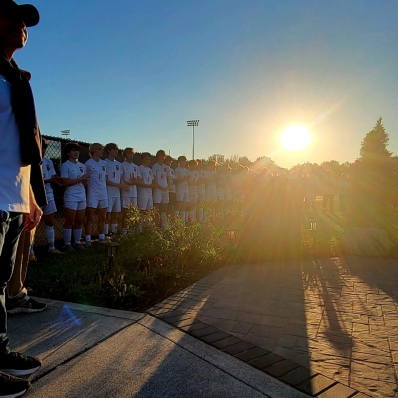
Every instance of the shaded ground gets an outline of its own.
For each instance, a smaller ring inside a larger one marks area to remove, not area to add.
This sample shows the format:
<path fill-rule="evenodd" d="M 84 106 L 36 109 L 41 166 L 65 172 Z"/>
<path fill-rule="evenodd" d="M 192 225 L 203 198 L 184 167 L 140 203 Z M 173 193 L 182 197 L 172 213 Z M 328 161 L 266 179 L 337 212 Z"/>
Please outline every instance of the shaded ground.
<path fill-rule="evenodd" d="M 302 398 L 306 396 L 243 363 L 148 315 L 61 302 L 47 301 L 49 309 L 40 313 L 9 316 L 9 333 L 12 349 L 22 351 L 27 354 L 36 355 L 43 359 L 43 367 L 30 378 L 33 385 L 25 397 L 78 398 L 84 397 L 101 398 L 127 397 L 154 398 L 178 398 L 183 397 L 196 398 L 215 397 Z"/>
<path fill-rule="evenodd" d="M 181 293 L 170 298 L 152 309 L 153 314 L 165 311 L 176 311 L 188 313 L 200 321 L 263 348 L 341 383 L 374 397 L 398 397 L 397 373 L 398 369 L 398 312 L 397 308 L 398 290 L 398 260 L 349 257 L 300 264 L 293 262 L 282 262 L 240 266 L 228 266 Z"/>
<path fill-rule="evenodd" d="M 183 272 L 178 279 L 174 275 L 156 280 L 157 283 L 142 287 L 143 295 L 137 299 L 137 302 L 132 310 L 139 312 L 145 311 L 149 308 L 176 293 L 211 274 L 217 270 L 223 267 L 223 264 L 217 263 L 219 264 L 212 264 L 204 266 L 203 264 L 191 264 L 185 267 Z"/>

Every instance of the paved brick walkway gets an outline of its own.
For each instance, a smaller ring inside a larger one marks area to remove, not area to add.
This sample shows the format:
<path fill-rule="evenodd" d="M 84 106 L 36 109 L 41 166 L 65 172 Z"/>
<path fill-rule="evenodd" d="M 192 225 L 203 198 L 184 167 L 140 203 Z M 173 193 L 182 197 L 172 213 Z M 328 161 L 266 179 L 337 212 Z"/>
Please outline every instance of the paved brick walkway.
<path fill-rule="evenodd" d="M 282 379 L 305 375 L 312 378 L 312 385 L 306 389 L 304 382 L 299 388 L 316 396 L 359 397 L 358 391 L 373 397 L 398 397 L 397 373 L 398 369 L 398 260 L 349 257 L 299 264 L 292 262 L 265 263 L 259 265 L 227 266 L 151 309 L 152 314 L 162 317 L 202 339 L 238 357 L 261 369 Z M 256 346 L 264 350 L 262 354 L 255 355 Z M 338 388 L 345 390 L 344 395 L 335 392 Z M 353 389 L 344 389 L 346 385 Z"/>

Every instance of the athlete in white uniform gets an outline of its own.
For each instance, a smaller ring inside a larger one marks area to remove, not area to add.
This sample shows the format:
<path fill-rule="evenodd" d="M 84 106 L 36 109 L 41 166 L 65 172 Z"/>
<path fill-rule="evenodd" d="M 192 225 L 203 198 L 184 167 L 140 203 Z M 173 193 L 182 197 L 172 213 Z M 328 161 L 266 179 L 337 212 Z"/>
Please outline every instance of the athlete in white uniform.
<path fill-rule="evenodd" d="M 217 198 L 217 194 L 216 181 L 217 173 L 215 169 L 216 166 L 214 161 L 210 160 L 207 164 L 206 177 L 206 201 L 215 201 Z"/>
<path fill-rule="evenodd" d="M 54 215 L 57 211 L 56 205 L 54 199 L 54 195 L 51 183 L 61 185 L 61 180 L 57 175 L 54 168 L 53 162 L 49 159 L 45 157 L 45 153 L 48 146 L 48 141 L 42 137 L 42 146 L 43 158 L 42 169 L 47 199 L 48 204 L 42 208 L 43 212 L 42 220 L 44 221 L 45 225 L 45 232 L 48 244 L 48 252 L 52 254 L 60 254 L 61 252 L 55 248 L 54 241 L 55 243 Z"/>
<path fill-rule="evenodd" d="M 168 216 L 173 218 L 175 216 L 176 196 L 176 190 L 174 182 L 175 174 L 174 176 L 173 162 L 175 166 L 176 169 L 177 165 L 176 166 L 174 162 L 176 161 L 170 156 L 166 156 L 164 163 L 168 168 L 169 177 L 168 180 L 169 202 L 167 209 L 167 212 Z"/>
<path fill-rule="evenodd" d="M 206 166 L 206 171 L 205 175 L 206 181 L 206 192 L 205 190 L 207 204 L 212 204 L 213 208 L 209 215 L 207 210 L 204 213 L 204 218 L 208 217 L 213 218 L 215 217 L 215 209 L 217 197 L 217 192 L 216 181 L 217 173 L 215 169 L 216 165 L 214 160 L 210 160 Z"/>
<path fill-rule="evenodd" d="M 127 212 L 129 207 L 132 206 L 137 207 L 137 184 L 139 173 L 139 167 L 133 163 L 133 158 L 135 154 L 134 148 L 126 147 L 123 152 L 123 156 L 125 160 L 122 164 L 123 181 L 128 185 L 129 189 L 128 191 L 122 191 L 122 231 L 123 235 L 127 235 Z"/>
<path fill-rule="evenodd" d="M 205 201 L 205 192 L 206 170 L 203 168 L 202 161 L 203 160 L 197 159 L 198 164 L 196 169 L 198 173 L 199 177 L 198 186 L 197 184 L 198 195 L 197 216 L 198 221 L 203 221 L 203 216 L 204 210 L 203 205 Z"/>
<path fill-rule="evenodd" d="M 143 211 L 149 210 L 153 209 L 153 205 L 152 188 L 155 187 L 153 183 L 154 178 L 152 170 L 150 167 L 152 157 L 150 153 L 144 152 L 141 156 L 141 164 L 139 167 L 139 176 L 137 184 L 138 188 L 138 208 Z"/>
<path fill-rule="evenodd" d="M 164 162 L 166 155 L 165 150 L 159 150 L 156 154 L 156 158 L 157 162 L 152 166 L 152 171 L 154 178 L 154 185 L 156 186 L 153 190 L 153 196 L 154 206 L 160 213 L 160 217 L 161 225 L 164 229 L 167 224 L 167 209 L 169 201 L 169 182 L 171 175 L 171 170 Z"/>
<path fill-rule="evenodd" d="M 107 154 L 105 161 L 107 165 L 107 173 L 106 180 L 108 199 L 108 203 L 107 218 L 105 226 L 105 234 L 108 234 L 109 223 L 111 223 L 111 233 L 117 233 L 118 223 L 118 217 L 121 212 L 121 205 L 120 190 L 129 191 L 129 186 L 122 180 L 122 166 L 120 162 L 116 160 L 119 149 L 115 143 L 108 143 L 105 147 Z"/>
<path fill-rule="evenodd" d="M 228 163 L 224 163 L 221 172 L 224 177 L 225 181 L 224 188 L 224 207 L 223 211 L 227 214 L 231 211 L 232 203 L 232 185 L 231 187 L 232 179 L 232 170 L 229 164 Z"/>
<path fill-rule="evenodd" d="M 104 229 L 108 205 L 108 201 L 106 185 L 106 176 L 107 174 L 105 161 L 101 159 L 104 152 L 104 147 L 99 143 L 92 143 L 89 148 L 90 158 L 85 164 L 85 165 L 90 176 L 88 180 L 87 189 L 87 206 L 86 213 L 85 234 L 86 247 L 90 247 L 91 243 L 92 225 L 95 212 L 98 208 L 98 225 L 99 243 L 105 243 L 105 238 Z"/>
<path fill-rule="evenodd" d="M 186 211 L 187 205 L 189 202 L 189 195 L 188 178 L 189 180 L 188 171 L 186 168 L 186 157 L 181 155 L 178 159 L 179 166 L 174 171 L 175 176 L 176 192 L 177 208 L 176 215 L 180 215 L 181 219 L 187 223 L 188 217 Z"/>
<path fill-rule="evenodd" d="M 66 246 L 66 251 L 73 250 L 71 245 L 72 225 L 74 228 L 74 233 L 75 247 L 78 249 L 85 249 L 80 243 L 82 232 L 82 228 L 86 205 L 86 195 L 84 186 L 89 177 L 89 173 L 87 173 L 86 166 L 78 161 L 81 147 L 78 143 L 69 142 L 65 146 L 64 150 L 69 159 L 61 165 L 60 173 L 65 189 L 64 197 L 65 219 L 63 230 L 64 241 Z"/>
<path fill-rule="evenodd" d="M 192 222 L 196 221 L 196 208 L 198 201 L 198 185 L 200 178 L 199 172 L 197 169 L 198 164 L 196 160 L 190 160 L 188 163 L 188 174 L 189 178 L 188 182 L 189 186 L 189 192 L 190 202 L 188 212 L 188 220 Z"/>

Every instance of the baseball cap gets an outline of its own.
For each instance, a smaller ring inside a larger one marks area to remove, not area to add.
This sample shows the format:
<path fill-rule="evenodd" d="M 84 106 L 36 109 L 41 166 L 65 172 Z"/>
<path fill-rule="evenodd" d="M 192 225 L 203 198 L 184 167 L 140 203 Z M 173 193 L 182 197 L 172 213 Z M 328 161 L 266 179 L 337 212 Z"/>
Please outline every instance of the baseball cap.
<path fill-rule="evenodd" d="M 25 4 L 19 5 L 12 0 L 0 0 L 0 13 L 7 17 L 12 18 L 18 17 L 24 22 L 27 27 L 31 27 L 36 25 L 39 23 L 40 17 L 39 13 L 36 7 L 30 4 Z"/>

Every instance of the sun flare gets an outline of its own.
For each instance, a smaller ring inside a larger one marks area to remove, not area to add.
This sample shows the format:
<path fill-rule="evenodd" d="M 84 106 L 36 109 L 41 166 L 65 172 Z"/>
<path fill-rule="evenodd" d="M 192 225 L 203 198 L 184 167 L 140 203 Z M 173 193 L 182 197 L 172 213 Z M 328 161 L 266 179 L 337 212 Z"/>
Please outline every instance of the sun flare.
<path fill-rule="evenodd" d="M 307 147 L 311 140 L 311 136 L 309 132 L 305 126 L 299 125 L 293 125 L 284 130 L 281 135 L 280 138 L 281 143 L 284 148 L 291 151 L 298 151 L 302 150 Z"/>

